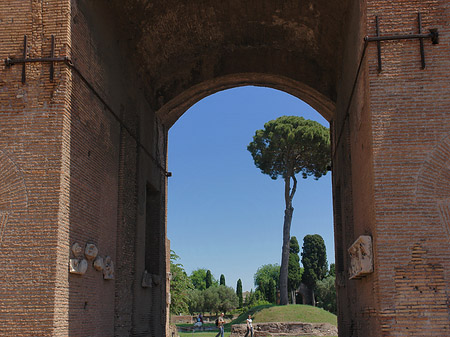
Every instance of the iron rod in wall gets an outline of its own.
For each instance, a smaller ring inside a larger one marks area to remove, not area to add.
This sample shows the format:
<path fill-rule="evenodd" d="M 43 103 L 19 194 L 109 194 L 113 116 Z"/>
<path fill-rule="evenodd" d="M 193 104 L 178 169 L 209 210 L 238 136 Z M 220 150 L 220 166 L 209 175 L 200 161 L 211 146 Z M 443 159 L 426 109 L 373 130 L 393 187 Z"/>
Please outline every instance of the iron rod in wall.
<path fill-rule="evenodd" d="M 400 35 L 380 36 L 375 36 L 371 37 L 367 36 L 363 39 L 368 42 L 379 41 L 395 40 L 410 39 L 433 38 L 436 36 L 435 33 L 431 32 L 427 34 L 412 34 Z"/>

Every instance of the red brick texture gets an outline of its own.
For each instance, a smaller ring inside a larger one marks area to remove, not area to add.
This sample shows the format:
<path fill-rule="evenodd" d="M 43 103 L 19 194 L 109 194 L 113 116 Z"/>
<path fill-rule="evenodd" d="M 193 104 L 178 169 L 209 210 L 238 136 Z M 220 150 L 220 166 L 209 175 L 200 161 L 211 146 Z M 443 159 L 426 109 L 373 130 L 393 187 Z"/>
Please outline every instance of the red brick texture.
<path fill-rule="evenodd" d="M 67 201 L 68 171 L 68 103 L 70 99 L 67 87 L 70 80 L 67 68 L 55 63 L 55 82 L 49 82 L 49 64 L 34 63 L 26 65 L 26 82 L 22 85 L 22 65 L 7 67 L 0 65 L 0 200 L 1 227 L 0 234 L 0 257 L 2 264 L 0 275 L 0 336 L 48 336 L 56 334 L 61 325 L 67 324 L 67 306 L 61 296 L 67 296 L 67 258 L 63 259 L 61 254 L 67 255 L 69 222 Z M 1 1 L 0 6 L 0 58 L 2 62 L 8 57 L 23 57 L 23 36 L 27 34 L 27 57 L 50 57 L 51 34 L 55 35 L 56 41 L 55 56 L 68 56 L 70 42 L 69 35 L 70 1 L 50 1 L 43 6 L 41 1 Z"/>
<path fill-rule="evenodd" d="M 268 3 L 253 11 L 252 2 L 245 2 L 244 11 L 236 11 L 239 3 L 206 2 L 204 12 L 191 4 L 158 2 L 63 0 L 0 1 L 0 60 L 23 56 L 23 35 L 28 35 L 27 56 L 37 58 L 50 56 L 51 34 L 56 40 L 55 56 L 69 56 L 71 63 L 55 62 L 55 79 L 50 81 L 50 63 L 40 62 L 26 64 L 26 82 L 22 83 L 22 65 L 0 66 L 0 305 L 0 336 L 163 336 L 167 334 L 169 242 L 166 236 L 167 130 L 196 100 L 221 89 L 248 84 L 271 86 L 297 95 L 316 107 L 331 123 L 333 150 L 333 183 L 337 281 L 340 336 L 450 336 L 450 247 L 450 57 L 450 4 L 447 0 L 337 1 L 328 9 L 318 0 L 305 7 L 304 2 Z M 417 13 L 421 11 L 423 30 L 438 28 L 441 39 L 437 45 L 424 38 L 426 68 L 421 70 L 419 40 L 381 42 L 383 71 L 377 72 L 377 43 L 364 44 L 364 35 L 375 36 L 375 16 L 379 16 L 381 35 L 417 33 Z M 102 257 L 110 256 L 115 265 L 115 278 L 107 281 L 90 263 L 84 276 L 69 273 L 69 259 L 75 257 L 70 248 L 74 244 L 95 243 Z M 371 235 L 374 245 L 374 273 L 357 280 L 348 280 L 350 260 L 347 250 L 360 235 Z M 142 283 L 146 270 L 151 280 Z"/>
<path fill-rule="evenodd" d="M 78 1 L 8 1 L 0 3 L 0 59 L 23 57 L 23 36 L 27 34 L 27 57 L 50 57 L 51 34 L 56 38 L 55 56 L 69 56 L 73 64 L 55 63 L 54 82 L 49 81 L 50 65 L 44 62 L 26 63 L 26 82 L 22 84 L 22 65 L 0 68 L 0 254 L 3 266 L 0 275 L 0 336 L 95 336 L 164 335 L 166 318 L 166 295 L 165 212 L 156 221 L 160 229 L 159 269 L 152 272 L 162 281 L 148 290 L 140 286 L 146 263 L 135 256 L 144 256 L 146 227 L 145 186 L 150 183 L 160 194 L 164 206 L 165 194 L 165 175 L 161 174 L 163 157 L 156 159 L 154 143 L 156 123 L 148 106 L 138 90 L 132 89 L 131 80 L 122 74 L 120 54 L 105 58 L 114 39 L 113 18 L 104 6 Z M 107 280 L 89 264 L 85 275 L 69 274 L 69 258 L 75 257 L 69 248 L 76 242 L 84 249 L 87 242 L 98 246 L 100 257 L 110 256 L 115 265 L 115 280 Z M 144 186 L 144 193 L 138 194 L 137 185 Z M 163 148 L 165 133 L 161 131 Z M 138 210 L 138 203 L 145 204 Z"/>
<path fill-rule="evenodd" d="M 430 39 L 424 39 L 426 69 L 421 69 L 419 40 L 390 41 L 381 43 L 383 71 L 377 72 L 376 44 L 370 44 L 367 57 L 371 121 L 373 133 L 373 157 L 376 233 L 374 233 L 377 282 L 374 287 L 379 305 L 379 322 L 382 336 L 414 335 L 419 336 L 450 336 L 449 304 L 450 256 L 449 238 L 444 208 L 450 194 L 447 140 L 450 134 L 450 103 L 449 88 L 450 78 L 449 39 L 450 5 L 448 1 L 368 1 L 367 14 L 367 35 L 375 35 L 374 16 L 379 15 L 380 34 L 412 34 L 418 32 L 417 13 L 421 13 L 424 33 L 433 28 L 439 29 L 440 39 L 439 44 L 433 46 Z"/>

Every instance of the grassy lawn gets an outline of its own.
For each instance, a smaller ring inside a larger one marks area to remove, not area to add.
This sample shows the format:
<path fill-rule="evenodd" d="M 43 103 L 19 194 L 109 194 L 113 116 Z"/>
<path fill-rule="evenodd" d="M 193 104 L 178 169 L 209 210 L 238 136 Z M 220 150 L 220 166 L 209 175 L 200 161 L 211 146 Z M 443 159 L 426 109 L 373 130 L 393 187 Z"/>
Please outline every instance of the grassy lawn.
<path fill-rule="evenodd" d="M 337 316 L 320 308 L 304 305 L 291 305 L 285 306 L 266 305 L 255 307 L 242 314 L 232 322 L 228 323 L 224 325 L 225 331 L 224 337 L 230 337 L 231 325 L 236 324 L 244 324 L 249 314 L 252 315 L 254 323 L 272 322 L 294 322 L 317 323 L 329 323 L 336 326 L 337 324 Z M 180 337 L 215 337 L 218 332 L 217 327 L 215 330 L 206 332 L 200 331 L 179 333 Z M 177 326 L 185 326 L 192 327 L 192 324 L 180 324 Z M 214 326 L 214 324 L 205 324 L 205 326 Z"/>
<path fill-rule="evenodd" d="M 337 326 L 337 316 L 320 308 L 304 305 L 289 305 L 287 306 L 274 306 L 255 313 L 253 321 L 256 323 L 261 322 L 296 322 L 319 323 L 328 323 Z"/>

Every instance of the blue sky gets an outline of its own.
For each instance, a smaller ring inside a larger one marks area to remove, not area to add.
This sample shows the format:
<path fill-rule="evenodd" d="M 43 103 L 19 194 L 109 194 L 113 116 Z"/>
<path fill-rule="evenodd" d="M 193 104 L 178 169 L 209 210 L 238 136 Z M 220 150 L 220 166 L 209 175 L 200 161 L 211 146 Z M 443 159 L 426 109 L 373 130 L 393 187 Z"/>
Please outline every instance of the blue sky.
<path fill-rule="evenodd" d="M 168 168 L 174 174 L 169 178 L 168 191 L 168 236 L 171 241 L 171 249 L 175 251 L 188 274 L 199 268 L 209 269 L 217 280 L 224 273 L 227 285 L 235 288 L 238 278 L 242 280 L 244 292 L 254 288 L 253 277 L 258 268 L 265 264 L 281 264 L 282 231 L 284 211 L 284 185 L 281 179 L 273 180 L 256 168 L 247 147 L 257 129 L 262 129 L 266 122 L 283 115 L 299 115 L 319 122 L 329 128 L 328 122 L 317 112 L 308 105 L 295 97 L 283 92 L 268 88 L 249 86 L 222 91 L 205 98 L 190 108 L 174 125 L 169 131 Z M 331 172 L 317 181 L 310 177 L 306 180 L 298 176 L 298 189 L 293 201 L 294 212 L 290 236 L 296 236 L 301 248 L 305 234 L 319 234 L 324 238 L 327 249 L 328 263 L 334 263 Z"/>

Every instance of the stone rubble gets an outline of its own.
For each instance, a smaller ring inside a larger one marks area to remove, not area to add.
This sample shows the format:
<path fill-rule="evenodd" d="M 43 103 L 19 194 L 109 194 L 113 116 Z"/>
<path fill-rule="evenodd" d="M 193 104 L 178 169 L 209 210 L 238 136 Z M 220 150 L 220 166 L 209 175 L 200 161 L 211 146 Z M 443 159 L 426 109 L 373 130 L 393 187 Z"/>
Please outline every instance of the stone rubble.
<path fill-rule="evenodd" d="M 338 331 L 337 327 L 328 323 L 312 323 L 290 322 L 272 322 L 268 323 L 253 323 L 255 337 L 266 336 L 338 336 Z M 246 324 L 237 324 L 232 326 L 230 337 L 244 336 L 246 332 Z"/>

